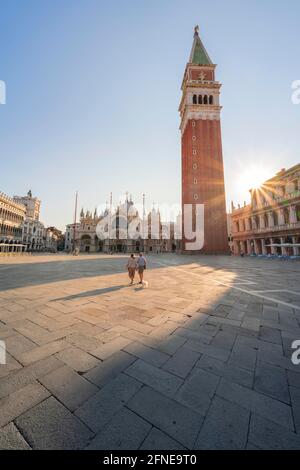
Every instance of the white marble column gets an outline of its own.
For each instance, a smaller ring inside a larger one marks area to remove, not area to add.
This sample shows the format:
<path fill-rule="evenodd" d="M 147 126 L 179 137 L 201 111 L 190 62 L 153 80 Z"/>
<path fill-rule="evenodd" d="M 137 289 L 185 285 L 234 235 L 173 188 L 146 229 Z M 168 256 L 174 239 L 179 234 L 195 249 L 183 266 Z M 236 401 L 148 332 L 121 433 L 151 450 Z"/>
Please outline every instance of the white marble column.
<path fill-rule="evenodd" d="M 299 254 L 299 247 L 293 247 L 293 255 L 295 256 L 299 256 L 300 252 Z M 297 243 L 297 237 L 293 236 L 292 239 L 293 243 Z"/>
<path fill-rule="evenodd" d="M 268 254 L 267 253 L 267 249 L 265 245 L 265 239 L 261 239 L 262 253 L 264 255 Z"/>
<path fill-rule="evenodd" d="M 284 256 L 287 255 L 287 251 L 286 247 L 281 247 L 282 256 L 283 254 Z M 285 241 L 283 237 L 281 237 L 280 240 L 281 244 L 285 243 Z"/>
<path fill-rule="evenodd" d="M 277 253 L 277 248 L 273 246 L 271 246 L 271 253 L 272 255 L 276 255 Z M 272 244 L 274 243 L 274 239 L 272 237 L 270 240 L 271 245 Z"/>

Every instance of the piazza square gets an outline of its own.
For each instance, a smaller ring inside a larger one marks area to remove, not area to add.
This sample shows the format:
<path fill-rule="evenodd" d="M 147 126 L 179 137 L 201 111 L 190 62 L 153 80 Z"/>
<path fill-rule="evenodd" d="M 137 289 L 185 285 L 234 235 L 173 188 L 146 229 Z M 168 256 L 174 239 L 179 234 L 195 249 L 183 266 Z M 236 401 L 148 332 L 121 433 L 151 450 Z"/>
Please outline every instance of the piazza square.
<path fill-rule="evenodd" d="M 249 449 L 300 449 L 300 366 L 292 362 L 292 343 L 300 338 L 300 299 L 299 286 L 300 264 L 296 261 L 218 256 L 196 256 L 169 254 L 147 256 L 148 265 L 145 273 L 148 289 L 136 283 L 129 287 L 126 267 L 127 255 L 80 255 L 76 257 L 62 253 L 0 259 L 1 290 L 0 295 L 0 337 L 5 341 L 7 361 L 0 368 L 0 449 L 144 449 L 148 450 Z"/>

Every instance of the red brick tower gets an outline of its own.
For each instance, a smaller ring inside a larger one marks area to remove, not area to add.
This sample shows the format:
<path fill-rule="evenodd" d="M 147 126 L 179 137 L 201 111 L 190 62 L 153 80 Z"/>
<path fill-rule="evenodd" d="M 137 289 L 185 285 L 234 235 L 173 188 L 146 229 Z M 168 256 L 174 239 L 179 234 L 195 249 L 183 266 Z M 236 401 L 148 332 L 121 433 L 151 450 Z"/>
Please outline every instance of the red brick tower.
<path fill-rule="evenodd" d="M 182 86 L 182 97 L 179 109 L 181 118 L 182 154 L 182 210 L 184 215 L 184 204 L 193 204 L 193 225 L 195 225 L 196 204 L 204 204 L 204 244 L 201 253 L 210 254 L 217 254 L 228 253 L 227 225 L 222 148 L 219 99 L 221 84 L 215 80 L 215 72 L 216 66 L 212 62 L 200 39 L 198 32 L 200 28 L 196 25 L 193 44 L 189 61 L 186 66 Z M 187 250 L 186 243 L 184 221 L 183 222 L 183 251 Z"/>

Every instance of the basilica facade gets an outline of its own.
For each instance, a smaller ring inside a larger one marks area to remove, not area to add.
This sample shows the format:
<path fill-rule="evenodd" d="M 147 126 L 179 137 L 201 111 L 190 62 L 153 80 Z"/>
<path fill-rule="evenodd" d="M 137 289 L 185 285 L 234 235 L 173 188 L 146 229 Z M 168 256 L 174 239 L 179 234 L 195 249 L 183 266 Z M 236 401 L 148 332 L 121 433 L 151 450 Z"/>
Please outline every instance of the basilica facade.
<path fill-rule="evenodd" d="M 174 223 L 167 223 L 162 221 L 159 210 L 154 208 L 146 215 L 140 215 L 135 207 L 132 199 L 126 199 L 124 203 L 120 204 L 114 211 L 107 207 L 100 215 L 95 208 L 94 212 L 81 210 L 79 222 L 67 225 L 65 235 L 65 251 L 70 252 L 76 249 L 83 253 L 93 253 L 97 252 L 116 253 L 133 253 L 144 252 L 149 253 L 174 252 L 178 250 L 179 245 L 175 238 L 175 234 Z M 136 234 L 131 232 L 136 229 Z M 105 236 L 101 235 L 105 232 Z"/>

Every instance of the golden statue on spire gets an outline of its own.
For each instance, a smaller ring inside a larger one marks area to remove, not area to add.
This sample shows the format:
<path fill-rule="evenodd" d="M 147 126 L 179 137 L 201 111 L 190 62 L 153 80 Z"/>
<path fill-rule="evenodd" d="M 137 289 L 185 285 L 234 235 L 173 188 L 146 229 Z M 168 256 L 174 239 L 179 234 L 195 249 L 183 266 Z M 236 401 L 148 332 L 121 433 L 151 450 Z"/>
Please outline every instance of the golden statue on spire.
<path fill-rule="evenodd" d="M 199 25 L 196 25 L 194 28 L 194 35 L 199 35 Z"/>

